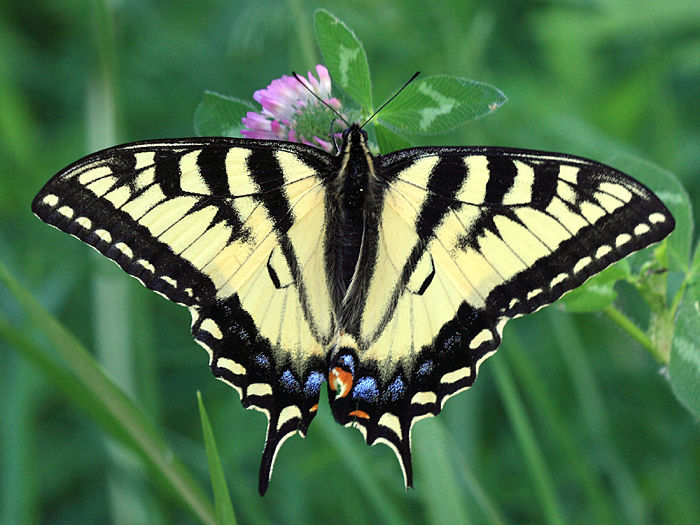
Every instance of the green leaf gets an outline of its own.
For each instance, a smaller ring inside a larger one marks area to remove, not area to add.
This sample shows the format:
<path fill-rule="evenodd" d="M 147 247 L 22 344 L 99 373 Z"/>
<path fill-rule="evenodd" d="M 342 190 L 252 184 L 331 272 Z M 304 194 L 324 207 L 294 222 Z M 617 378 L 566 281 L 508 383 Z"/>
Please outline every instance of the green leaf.
<path fill-rule="evenodd" d="M 408 85 L 398 97 L 384 108 L 381 113 L 382 121 L 389 124 L 397 130 L 411 133 L 434 134 L 448 131 L 466 122 L 483 116 L 494 111 L 507 101 L 507 97 L 495 87 L 475 81 L 447 75 L 436 75 L 419 79 Z"/>
<path fill-rule="evenodd" d="M 367 111 L 372 110 L 372 99 L 370 75 L 367 58 L 362 45 L 353 32 L 341 21 L 329 12 L 323 9 L 318 9 L 314 17 L 314 24 L 317 42 L 333 82 L 358 103 Z"/>
<path fill-rule="evenodd" d="M 672 343 L 669 370 L 671 385 L 674 393 L 681 403 L 693 414 L 696 419 L 700 420 L 700 337 L 698 329 L 700 325 L 700 293 L 697 281 L 694 274 L 678 309 L 675 325 L 675 331 Z M 700 266 L 700 248 L 696 248 L 692 267 L 697 270 Z"/>
<path fill-rule="evenodd" d="M 661 199 L 671 212 L 676 222 L 675 231 L 668 237 L 669 262 L 670 270 L 680 270 L 687 274 L 689 266 L 693 233 L 693 221 L 692 206 L 688 194 L 678 179 L 670 172 L 652 163 L 630 155 L 617 155 L 607 160 L 611 165 L 635 178 L 647 186 Z M 636 257 L 649 257 L 649 254 Z"/>
<path fill-rule="evenodd" d="M 82 344 L 54 317 L 43 308 L 30 293 L 17 282 L 0 261 L 0 281 L 15 298 L 29 321 L 31 328 L 26 332 L 43 334 L 64 360 L 61 364 L 47 349 L 38 347 L 18 330 L 14 330 L 5 323 L 0 323 L 0 331 L 14 339 L 14 347 L 28 357 L 47 373 L 47 377 L 58 384 L 79 405 L 87 408 L 94 419 L 113 435 L 127 444 L 158 474 L 180 499 L 202 522 L 212 524 L 216 522 L 211 504 L 202 491 L 170 449 L 154 425 L 131 400 L 102 370 Z"/>
<path fill-rule="evenodd" d="M 374 128 L 380 153 L 384 153 L 385 154 L 394 151 L 407 148 L 411 146 L 410 142 L 403 137 L 395 133 L 380 123 L 375 123 Z"/>
<path fill-rule="evenodd" d="M 696 243 L 694 256 L 690 266 L 690 270 L 687 275 L 687 280 L 688 278 L 691 285 L 695 284 L 700 276 L 700 242 Z"/>
<path fill-rule="evenodd" d="M 255 107 L 249 102 L 233 97 L 223 95 L 206 90 L 202 100 L 195 110 L 194 119 L 194 126 L 197 136 L 239 136 L 240 130 L 244 127 L 241 120 L 250 111 L 256 111 Z"/>
<path fill-rule="evenodd" d="M 562 302 L 570 312 L 589 312 L 602 310 L 613 302 L 617 297 L 617 293 L 614 288 L 615 283 L 620 280 L 627 279 L 631 274 L 630 266 L 628 260 L 622 260 L 593 277 L 580 287 L 575 289 L 568 293 L 562 298 Z"/>
<path fill-rule="evenodd" d="M 201 394 L 198 390 L 197 397 L 199 410 L 210 474 L 214 496 L 215 509 L 219 523 L 223 525 L 231 524 L 235 525 L 236 521 L 222 466 L 220 460 L 217 447 L 212 429 L 210 423 L 202 398 Z"/>

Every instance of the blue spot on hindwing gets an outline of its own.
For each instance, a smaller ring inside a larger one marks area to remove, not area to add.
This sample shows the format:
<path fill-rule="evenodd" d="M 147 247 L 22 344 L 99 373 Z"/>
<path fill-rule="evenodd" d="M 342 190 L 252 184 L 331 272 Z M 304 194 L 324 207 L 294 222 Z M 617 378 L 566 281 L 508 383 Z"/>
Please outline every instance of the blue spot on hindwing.
<path fill-rule="evenodd" d="M 344 355 L 339 358 L 340 365 L 341 364 L 345 367 L 353 374 L 354 374 L 354 360 L 352 356 L 348 354 Z"/>
<path fill-rule="evenodd" d="M 397 376 L 393 382 L 388 386 L 386 392 L 384 393 L 384 397 L 389 398 L 393 401 L 397 401 L 399 399 L 405 394 L 406 388 L 401 376 Z"/>
<path fill-rule="evenodd" d="M 253 356 L 253 361 L 261 368 L 265 369 L 269 369 L 270 365 L 270 362 L 268 357 L 263 354 L 258 353 Z"/>
<path fill-rule="evenodd" d="M 369 402 L 374 402 L 378 398 L 379 392 L 375 379 L 367 376 L 359 379 L 354 386 L 352 394 L 354 398 Z"/>
<path fill-rule="evenodd" d="M 288 392 L 298 392 L 301 387 L 299 383 L 290 370 L 285 370 L 280 378 L 280 383 L 284 390 Z"/>
<path fill-rule="evenodd" d="M 325 375 L 317 371 L 313 371 L 309 376 L 306 381 L 304 388 L 304 393 L 309 397 L 318 395 L 320 390 L 321 385 L 325 380 Z"/>
<path fill-rule="evenodd" d="M 421 364 L 417 371 L 417 375 L 423 376 L 427 375 L 431 373 L 434 367 L 433 362 L 432 360 L 427 360 Z"/>

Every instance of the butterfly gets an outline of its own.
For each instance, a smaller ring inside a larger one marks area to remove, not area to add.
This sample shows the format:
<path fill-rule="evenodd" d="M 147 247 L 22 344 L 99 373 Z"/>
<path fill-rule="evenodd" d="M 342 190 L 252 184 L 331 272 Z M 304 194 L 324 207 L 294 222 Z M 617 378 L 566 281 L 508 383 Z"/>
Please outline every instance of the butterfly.
<path fill-rule="evenodd" d="M 375 156 L 370 151 L 366 132 L 354 123 L 345 129 L 337 155 L 298 143 L 220 137 L 145 141 L 117 146 L 86 156 L 57 173 L 37 194 L 31 208 L 40 219 L 82 240 L 111 259 L 148 288 L 191 310 L 193 338 L 208 352 L 212 374 L 238 391 L 243 407 L 261 410 L 269 419 L 258 482 L 261 495 L 267 490 L 276 456 L 283 442 L 294 433 L 304 436 L 317 411 L 320 390 L 326 382 L 333 417 L 342 425 L 359 428 L 368 444 L 385 443 L 397 454 L 407 488 L 412 484 L 410 434 L 415 421 L 439 414 L 447 399 L 472 385 L 484 360 L 498 349 L 505 322 L 550 304 L 614 262 L 669 235 L 675 219 L 657 197 L 643 185 L 609 166 L 570 155 L 494 147 L 417 147 Z"/>

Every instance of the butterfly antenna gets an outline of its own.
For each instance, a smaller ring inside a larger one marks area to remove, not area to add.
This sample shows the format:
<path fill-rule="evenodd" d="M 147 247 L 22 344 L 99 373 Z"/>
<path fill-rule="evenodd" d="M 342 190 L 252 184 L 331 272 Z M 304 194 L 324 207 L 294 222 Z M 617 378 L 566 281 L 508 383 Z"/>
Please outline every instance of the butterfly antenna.
<path fill-rule="evenodd" d="M 403 86 L 400 88 L 386 101 L 359 127 L 363 128 L 367 124 L 384 108 L 398 96 L 420 73 L 418 70 L 409 80 L 405 82 Z"/>
<path fill-rule="evenodd" d="M 335 134 L 333 132 L 333 128 L 335 123 L 335 119 L 331 120 L 329 132 L 329 136 L 332 141 L 336 153 L 340 151 L 340 149 L 337 142 Z"/>
<path fill-rule="evenodd" d="M 307 85 L 307 80 L 302 77 L 293 71 L 292 74 L 299 83 L 306 89 L 321 103 L 329 109 L 343 122 L 349 127 L 350 123 L 334 108 L 328 103 L 324 100 Z"/>

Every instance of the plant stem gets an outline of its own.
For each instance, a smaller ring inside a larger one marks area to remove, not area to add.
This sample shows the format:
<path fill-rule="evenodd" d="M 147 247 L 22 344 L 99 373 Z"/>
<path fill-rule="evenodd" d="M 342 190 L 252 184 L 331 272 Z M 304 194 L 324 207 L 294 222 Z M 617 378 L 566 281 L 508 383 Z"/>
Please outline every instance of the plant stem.
<path fill-rule="evenodd" d="M 655 346 L 645 332 L 642 330 L 618 309 L 612 306 L 609 306 L 603 309 L 603 313 L 607 316 L 642 346 L 649 351 L 658 362 L 665 365 L 667 361 L 661 353 Z"/>

